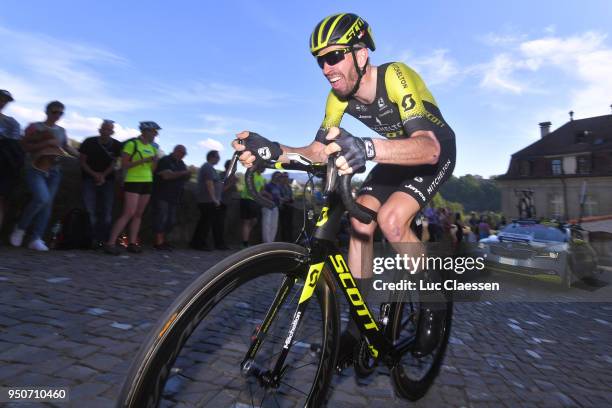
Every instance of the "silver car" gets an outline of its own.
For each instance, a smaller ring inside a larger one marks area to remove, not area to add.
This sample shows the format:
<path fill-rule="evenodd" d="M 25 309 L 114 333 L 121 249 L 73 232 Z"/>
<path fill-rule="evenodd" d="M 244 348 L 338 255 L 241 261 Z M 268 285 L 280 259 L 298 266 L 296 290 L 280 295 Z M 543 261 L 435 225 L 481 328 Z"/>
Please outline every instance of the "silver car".
<path fill-rule="evenodd" d="M 533 221 L 517 221 L 506 226 L 499 232 L 496 238 L 484 239 L 479 242 L 477 252 L 486 259 L 485 264 L 488 269 L 501 272 L 522 275 L 533 278 L 561 283 L 568 288 L 577 280 L 592 276 L 597 270 L 597 255 L 588 242 L 588 232 L 576 226 L 557 226 L 537 223 Z"/>

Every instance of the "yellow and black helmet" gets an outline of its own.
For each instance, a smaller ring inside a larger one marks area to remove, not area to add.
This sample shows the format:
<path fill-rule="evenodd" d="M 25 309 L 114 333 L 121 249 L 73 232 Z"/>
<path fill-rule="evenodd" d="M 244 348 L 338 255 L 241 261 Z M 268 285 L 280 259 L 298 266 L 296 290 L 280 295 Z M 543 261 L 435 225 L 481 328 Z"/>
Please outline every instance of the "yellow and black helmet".
<path fill-rule="evenodd" d="M 314 56 L 321 50 L 327 47 L 335 45 L 343 45 L 352 46 L 360 42 L 365 43 L 367 47 L 373 51 L 375 50 L 375 45 L 370 27 L 367 22 L 355 14 L 349 13 L 341 13 L 330 15 L 317 24 L 310 38 L 310 51 Z"/>

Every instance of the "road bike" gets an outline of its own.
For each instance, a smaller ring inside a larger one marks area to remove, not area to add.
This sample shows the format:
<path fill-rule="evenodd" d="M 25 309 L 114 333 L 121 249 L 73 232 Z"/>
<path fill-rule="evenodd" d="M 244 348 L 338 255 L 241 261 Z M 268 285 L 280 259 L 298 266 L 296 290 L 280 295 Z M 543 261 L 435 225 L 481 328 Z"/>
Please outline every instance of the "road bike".
<path fill-rule="evenodd" d="M 188 405 L 222 407 L 320 407 L 326 404 L 338 354 L 341 320 L 339 295 L 344 295 L 350 314 L 362 333 L 354 355 L 355 374 L 365 376 L 375 372 L 377 363 L 388 366 L 395 392 L 400 397 L 415 401 L 424 396 L 440 369 L 449 338 L 452 318 L 452 301 L 445 299 L 442 306 L 444 313 L 440 330 L 426 330 L 423 304 L 413 292 L 399 301 L 383 303 L 376 317 L 359 290 L 335 239 L 345 210 L 363 223 L 373 222 L 376 214 L 356 203 L 351 196 L 351 176 L 339 177 L 331 158 L 329 163 L 314 163 L 295 153 L 289 163 L 266 163 L 267 168 L 304 171 L 325 180 L 324 202 L 310 240 L 301 240 L 302 245 L 274 242 L 246 248 L 223 260 L 198 277 L 170 306 L 147 338 L 133 362 L 117 403 L 119 407 L 156 407 L 184 403 Z M 246 188 L 263 207 L 272 204 L 255 191 L 252 169 L 247 169 L 245 176 Z M 430 351 L 423 353 L 415 349 L 425 338 L 431 343 Z M 235 172 L 236 154 L 231 169 Z"/>

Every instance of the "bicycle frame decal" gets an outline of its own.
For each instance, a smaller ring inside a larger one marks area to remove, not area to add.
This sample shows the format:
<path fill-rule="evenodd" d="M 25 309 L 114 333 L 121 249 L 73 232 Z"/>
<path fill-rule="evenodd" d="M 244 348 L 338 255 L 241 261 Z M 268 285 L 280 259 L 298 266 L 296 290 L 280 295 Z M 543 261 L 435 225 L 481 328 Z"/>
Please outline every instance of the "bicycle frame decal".
<path fill-rule="evenodd" d="M 299 301 L 299 305 L 311 297 L 313 293 L 319 278 L 324 265 L 324 261 L 320 263 L 311 265 L 309 269 L 301 295 Z"/>
<path fill-rule="evenodd" d="M 329 208 L 326 206 L 324 206 L 321 211 L 319 218 L 316 224 L 317 227 L 323 226 L 328 220 L 328 212 Z"/>
<path fill-rule="evenodd" d="M 337 273 L 343 289 L 344 289 L 348 299 L 356 311 L 357 315 L 362 317 L 360 321 L 363 327 L 367 330 L 379 330 L 377 325 L 368 308 L 365 304 L 363 299 L 349 270 L 341 254 L 328 256 L 332 265 Z"/>
<path fill-rule="evenodd" d="M 297 311 L 292 322 L 287 338 L 285 340 L 283 348 L 287 350 L 288 350 L 292 340 L 295 334 L 295 332 L 299 323 L 302 313 L 301 311 Z"/>

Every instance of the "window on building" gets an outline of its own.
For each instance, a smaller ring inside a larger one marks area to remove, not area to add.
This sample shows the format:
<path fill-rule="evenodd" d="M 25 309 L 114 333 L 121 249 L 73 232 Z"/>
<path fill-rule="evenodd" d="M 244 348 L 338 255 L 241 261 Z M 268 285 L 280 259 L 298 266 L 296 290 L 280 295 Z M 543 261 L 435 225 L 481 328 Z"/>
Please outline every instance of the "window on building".
<path fill-rule="evenodd" d="M 575 133 L 575 143 L 582 143 L 586 142 L 586 136 L 588 135 L 588 131 L 580 131 Z"/>
<path fill-rule="evenodd" d="M 582 156 L 577 158 L 577 173 L 580 174 L 589 174 L 591 171 L 589 158 L 586 156 Z"/>
<path fill-rule="evenodd" d="M 561 159 L 553 159 L 551 162 L 552 175 L 561 175 L 562 173 L 562 163 Z"/>

